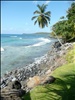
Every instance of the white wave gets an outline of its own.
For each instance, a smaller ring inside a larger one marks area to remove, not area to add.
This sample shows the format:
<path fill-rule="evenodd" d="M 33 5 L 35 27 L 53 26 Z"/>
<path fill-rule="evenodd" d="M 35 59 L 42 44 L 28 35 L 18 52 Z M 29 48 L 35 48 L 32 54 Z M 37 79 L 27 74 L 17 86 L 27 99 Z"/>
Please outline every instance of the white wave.
<path fill-rule="evenodd" d="M 16 36 L 9 36 L 12 37 L 18 37 Z"/>
<path fill-rule="evenodd" d="M 4 51 L 4 48 L 1 47 L 0 51 Z"/>
<path fill-rule="evenodd" d="M 33 45 L 27 46 L 28 47 L 32 47 L 41 46 L 51 42 L 52 41 L 46 38 L 39 38 L 37 39 L 42 41 Z"/>
<path fill-rule="evenodd" d="M 46 53 L 44 56 L 40 57 L 34 58 L 34 63 L 36 64 L 40 64 L 43 60 L 45 62 L 46 61 L 48 56 L 47 55 Z"/>
<path fill-rule="evenodd" d="M 18 39 L 23 39 L 21 37 Z"/>

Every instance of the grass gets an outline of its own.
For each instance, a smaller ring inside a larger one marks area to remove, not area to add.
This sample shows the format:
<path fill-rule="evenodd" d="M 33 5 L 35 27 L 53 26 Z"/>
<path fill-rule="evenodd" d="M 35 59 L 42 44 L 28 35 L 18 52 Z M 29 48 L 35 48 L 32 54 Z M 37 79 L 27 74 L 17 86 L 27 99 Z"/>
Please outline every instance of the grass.
<path fill-rule="evenodd" d="M 75 45 L 74 45 L 72 50 L 69 50 L 69 51 L 66 55 L 65 57 L 69 64 L 70 63 L 75 62 Z"/>
<path fill-rule="evenodd" d="M 69 51 L 67 55 L 66 56 L 67 61 L 68 59 L 68 64 L 60 67 L 55 70 L 52 74 L 52 77 L 53 75 L 56 79 L 56 81 L 54 83 L 50 84 L 49 84 L 38 86 L 33 89 L 25 95 L 23 96 L 23 100 L 75 100 L 75 59 L 74 61 L 75 57 L 75 47 L 74 45 L 74 49 Z M 72 60 L 72 63 L 69 61 Z"/>

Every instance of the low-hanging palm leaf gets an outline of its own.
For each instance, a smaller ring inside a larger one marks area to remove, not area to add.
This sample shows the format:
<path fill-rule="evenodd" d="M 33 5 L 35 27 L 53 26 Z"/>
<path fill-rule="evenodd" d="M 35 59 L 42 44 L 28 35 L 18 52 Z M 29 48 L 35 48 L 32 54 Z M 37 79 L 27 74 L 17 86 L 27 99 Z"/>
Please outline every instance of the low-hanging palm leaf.
<path fill-rule="evenodd" d="M 41 7 L 39 4 L 37 6 L 39 10 L 37 10 L 33 13 L 38 15 L 33 17 L 32 16 L 32 20 L 36 19 L 34 23 L 34 26 L 38 21 L 38 24 L 40 28 L 44 28 L 46 25 L 48 28 L 48 23 L 50 23 L 50 11 L 45 12 L 47 5 L 43 4 L 42 5 Z"/>

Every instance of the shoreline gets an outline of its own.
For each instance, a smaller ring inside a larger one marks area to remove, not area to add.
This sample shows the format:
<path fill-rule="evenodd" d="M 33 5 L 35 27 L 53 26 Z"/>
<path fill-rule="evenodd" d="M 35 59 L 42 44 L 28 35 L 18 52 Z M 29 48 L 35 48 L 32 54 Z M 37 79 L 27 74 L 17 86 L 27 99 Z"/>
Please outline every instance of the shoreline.
<path fill-rule="evenodd" d="M 15 50 L 15 44 L 13 47 L 13 45 L 11 46 L 7 45 L 6 47 L 5 45 L 1 47 L 5 50 L 1 52 L 1 58 L 2 56 L 1 64 L 2 62 L 1 73 L 2 71 L 1 76 L 2 76 L 7 72 L 8 74 L 8 72 L 17 68 L 21 68 L 22 66 L 22 68 L 27 65 L 31 63 L 33 63 L 35 58 L 43 56 L 46 52 L 47 54 L 47 52 L 50 48 L 50 46 L 52 43 L 53 42 L 58 41 L 54 39 L 55 40 L 51 39 L 51 40 L 48 38 L 44 37 L 40 38 L 42 37 L 38 37 L 37 39 L 38 40 L 34 39 L 31 40 L 35 40 L 39 42 L 34 42 L 32 45 L 32 43 L 28 45 L 23 46 L 22 45 L 20 49 L 19 46 L 16 45 L 17 47 Z M 11 37 L 10 35 L 9 37 Z M 22 53 L 21 51 L 22 49 Z M 43 53 L 42 51 L 43 49 Z M 17 37 L 18 39 L 18 36 Z M 8 59 L 10 60 L 7 60 Z"/>
<path fill-rule="evenodd" d="M 45 53 L 45 54 L 39 57 L 34 58 L 34 61 L 31 63 L 27 64 L 23 67 L 22 68 L 20 67 L 17 68 L 17 67 L 9 71 L 6 71 L 3 75 L 2 73 L 1 78 L 5 77 L 5 75 L 9 74 L 18 70 L 20 70 L 24 68 L 24 69 L 28 69 L 26 68 L 30 67 L 41 64 L 41 62 L 45 60 L 47 55 L 47 53 Z M 52 44 L 54 44 L 53 42 Z M 49 51 L 51 51 L 50 49 Z M 52 45 L 51 44 L 51 46 L 52 46 Z"/>
<path fill-rule="evenodd" d="M 35 59 L 35 63 L 34 61 L 33 63 L 26 66 L 25 67 L 13 70 L 4 75 L 1 79 L 1 89 L 3 89 L 4 87 L 11 86 L 8 84 L 12 83 L 13 80 L 16 79 L 20 81 L 22 85 L 22 88 L 25 89 L 26 87 L 25 88 L 26 83 L 30 77 L 39 76 L 41 77 L 48 74 L 49 72 L 49 74 L 58 67 L 61 66 L 66 63 L 65 59 L 62 58 L 62 56 L 66 54 L 68 49 L 73 47 L 73 44 L 71 43 L 65 43 L 67 44 L 63 44 L 63 46 L 59 46 L 58 48 L 58 45 L 56 49 L 55 45 L 52 49 L 53 50 L 48 51 L 48 53 L 41 57 L 40 56 L 40 60 L 39 58 Z M 5 82 L 5 84 L 2 83 Z"/>

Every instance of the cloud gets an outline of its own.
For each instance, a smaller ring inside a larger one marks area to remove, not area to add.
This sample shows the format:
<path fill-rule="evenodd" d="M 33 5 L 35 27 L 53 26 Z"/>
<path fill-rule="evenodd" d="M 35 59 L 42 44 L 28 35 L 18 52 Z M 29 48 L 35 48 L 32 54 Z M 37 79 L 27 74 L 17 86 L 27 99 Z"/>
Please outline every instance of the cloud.
<path fill-rule="evenodd" d="M 45 1 L 45 4 L 48 4 L 52 1 Z"/>
<path fill-rule="evenodd" d="M 48 4 L 52 1 L 50 1 L 46 0 L 48 1 L 40 1 L 34 0 L 36 1 L 31 1 L 36 5 L 41 3 Z"/>
<path fill-rule="evenodd" d="M 39 2 L 35 0 L 36 1 L 31 1 L 35 4 L 37 4 Z"/>

